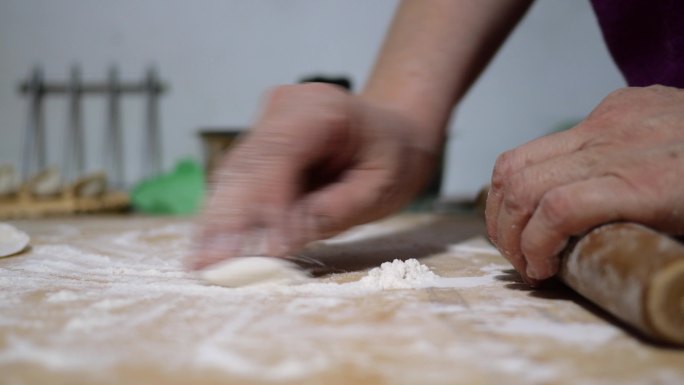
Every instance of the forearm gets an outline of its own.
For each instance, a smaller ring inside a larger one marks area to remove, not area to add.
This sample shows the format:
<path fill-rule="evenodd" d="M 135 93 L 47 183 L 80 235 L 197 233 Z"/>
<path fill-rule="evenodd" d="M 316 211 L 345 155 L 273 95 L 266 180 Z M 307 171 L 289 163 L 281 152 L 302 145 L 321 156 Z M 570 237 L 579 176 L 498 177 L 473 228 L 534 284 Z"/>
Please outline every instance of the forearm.
<path fill-rule="evenodd" d="M 363 92 L 363 97 L 404 112 L 418 123 L 427 146 L 436 146 L 442 139 L 445 126 L 452 108 L 466 92 L 512 29 L 528 8 L 533 0 L 403 0 L 397 11 L 371 76 Z"/>

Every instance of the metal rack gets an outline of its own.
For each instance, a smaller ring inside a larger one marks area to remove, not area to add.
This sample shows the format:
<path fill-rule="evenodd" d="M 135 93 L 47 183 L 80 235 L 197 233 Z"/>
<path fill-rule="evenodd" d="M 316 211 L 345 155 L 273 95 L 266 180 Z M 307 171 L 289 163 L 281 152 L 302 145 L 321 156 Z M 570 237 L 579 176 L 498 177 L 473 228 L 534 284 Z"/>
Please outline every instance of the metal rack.
<path fill-rule="evenodd" d="M 123 134 L 121 124 L 121 98 L 129 94 L 145 95 L 146 102 L 145 126 L 141 140 L 143 153 L 142 164 L 143 178 L 159 174 L 162 170 L 162 159 L 159 114 L 159 97 L 169 89 L 160 79 L 154 67 L 149 68 L 142 80 L 135 82 L 124 82 L 120 80 L 117 67 L 111 66 L 106 81 L 98 82 L 82 82 L 80 67 L 72 66 L 69 81 L 63 82 L 46 80 L 40 67 L 34 68 L 29 78 L 20 84 L 18 91 L 29 98 L 29 109 L 24 144 L 24 156 L 22 160 L 22 179 L 26 180 L 46 167 L 46 152 L 44 112 L 45 97 L 52 95 L 68 96 L 69 100 L 69 122 L 66 135 L 64 173 L 67 178 L 73 179 L 82 175 L 85 166 L 84 139 L 82 116 L 82 99 L 94 95 L 105 95 L 108 100 L 107 107 L 104 160 L 105 170 L 113 186 L 122 187 L 125 179 L 123 161 Z"/>

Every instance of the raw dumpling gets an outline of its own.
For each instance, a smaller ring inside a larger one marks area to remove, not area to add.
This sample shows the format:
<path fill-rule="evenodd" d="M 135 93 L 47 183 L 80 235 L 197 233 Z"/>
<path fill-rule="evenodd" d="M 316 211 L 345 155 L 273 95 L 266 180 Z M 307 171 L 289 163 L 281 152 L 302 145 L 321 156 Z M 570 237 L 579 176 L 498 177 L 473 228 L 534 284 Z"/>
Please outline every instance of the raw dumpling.
<path fill-rule="evenodd" d="M 230 287 L 237 287 L 261 284 L 290 284 L 300 282 L 307 278 L 308 274 L 295 264 L 281 258 L 254 256 L 232 258 L 220 263 L 211 266 L 200 272 L 200 277 L 206 281 L 213 284 Z"/>
<path fill-rule="evenodd" d="M 0 223 L 0 258 L 10 256 L 20 252 L 28 246 L 29 240 L 29 236 L 25 233 L 8 224 Z"/>

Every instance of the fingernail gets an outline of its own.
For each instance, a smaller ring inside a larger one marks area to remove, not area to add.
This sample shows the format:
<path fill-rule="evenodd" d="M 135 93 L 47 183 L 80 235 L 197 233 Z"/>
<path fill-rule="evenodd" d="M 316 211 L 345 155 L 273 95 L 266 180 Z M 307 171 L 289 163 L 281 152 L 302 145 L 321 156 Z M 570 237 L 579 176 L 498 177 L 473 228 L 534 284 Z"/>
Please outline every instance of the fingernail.
<path fill-rule="evenodd" d="M 529 264 L 528 264 L 526 268 L 526 275 L 531 278 L 533 279 L 537 279 L 537 280 L 541 279 L 541 276 L 537 270 L 533 265 Z"/>

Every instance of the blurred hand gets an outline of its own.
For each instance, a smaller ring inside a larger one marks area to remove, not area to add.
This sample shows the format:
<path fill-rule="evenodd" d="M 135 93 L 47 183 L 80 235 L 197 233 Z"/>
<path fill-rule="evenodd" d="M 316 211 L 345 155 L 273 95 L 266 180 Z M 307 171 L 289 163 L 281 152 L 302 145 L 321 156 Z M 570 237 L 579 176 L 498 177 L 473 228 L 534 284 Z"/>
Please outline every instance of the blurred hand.
<path fill-rule="evenodd" d="M 673 234 L 684 234 L 684 90 L 659 86 L 622 89 L 611 94 L 581 123 L 573 129 L 538 139 L 501 155 L 496 162 L 486 212 L 488 235 L 501 252 L 530 284 L 551 277 L 558 272 L 558 254 L 565 246 L 569 237 L 582 234 L 601 224 L 617 221 L 634 221 Z"/>
<path fill-rule="evenodd" d="M 380 218 L 398 209 L 409 201 L 429 179 L 436 156 L 434 147 L 421 138 L 421 128 L 412 119 L 409 111 L 397 111 L 330 85 L 312 83 L 280 87 L 271 92 L 262 114 L 249 134 L 228 154 L 213 180 L 212 192 L 204 213 L 191 266 L 196 269 L 239 255 L 261 255 L 282 256 L 294 252 L 309 242 L 331 236 L 352 226 Z"/>

